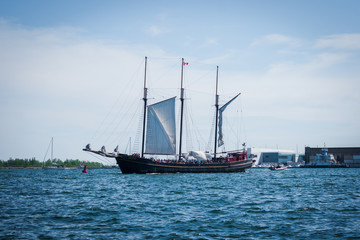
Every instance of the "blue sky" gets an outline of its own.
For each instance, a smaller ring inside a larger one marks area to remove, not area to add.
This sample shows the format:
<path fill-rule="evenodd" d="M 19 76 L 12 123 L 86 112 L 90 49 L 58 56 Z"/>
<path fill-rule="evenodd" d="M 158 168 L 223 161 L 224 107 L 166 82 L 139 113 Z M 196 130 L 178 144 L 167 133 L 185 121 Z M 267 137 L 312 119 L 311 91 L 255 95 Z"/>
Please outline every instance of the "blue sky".
<path fill-rule="evenodd" d="M 288 149 L 303 151 L 304 146 L 360 146 L 360 85 L 359 81 L 360 71 L 360 1 L 121 1 L 0 1 L 0 90 L 0 159 L 6 160 L 11 157 L 29 158 L 33 157 L 42 160 L 51 137 L 55 138 L 55 156 L 62 159 L 98 160 L 80 150 L 89 141 L 98 149 L 105 143 L 109 150 L 119 143 L 121 151 L 125 151 L 130 135 L 135 142 L 141 105 L 141 94 L 144 56 L 149 56 L 149 86 L 152 102 L 178 94 L 181 57 L 190 63 L 185 70 L 188 110 L 192 115 L 188 119 L 195 127 L 186 138 L 186 148 L 206 148 L 212 123 L 214 85 L 216 65 L 220 65 L 220 93 L 223 103 L 241 91 L 241 97 L 232 109 L 227 110 L 230 124 L 236 133 L 233 140 L 228 133 L 228 142 L 246 141 L 249 146 Z M 232 120 L 240 115 L 240 121 Z M 228 150 L 236 147 L 230 144 Z"/>

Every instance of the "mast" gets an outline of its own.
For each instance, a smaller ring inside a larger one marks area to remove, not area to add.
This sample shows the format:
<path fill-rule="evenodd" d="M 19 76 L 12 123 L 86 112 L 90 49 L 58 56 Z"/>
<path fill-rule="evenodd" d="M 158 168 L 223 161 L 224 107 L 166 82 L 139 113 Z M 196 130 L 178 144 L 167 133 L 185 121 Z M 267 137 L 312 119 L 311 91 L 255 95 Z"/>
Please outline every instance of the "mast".
<path fill-rule="evenodd" d="M 182 58 L 181 75 L 181 92 L 180 96 L 181 106 L 180 126 L 180 133 L 179 150 L 179 156 L 178 160 L 180 161 L 181 160 L 182 144 L 182 134 L 183 116 L 184 100 L 184 96 L 183 79 L 183 72 L 184 62 L 184 58 Z"/>
<path fill-rule="evenodd" d="M 217 144 L 217 135 L 218 119 L 219 106 L 218 102 L 219 98 L 218 91 L 218 71 L 219 67 L 217 65 L 216 80 L 216 87 L 215 104 L 216 110 L 215 127 L 215 135 L 214 152 L 214 160 L 216 160 Z"/>
<path fill-rule="evenodd" d="M 51 164 L 53 160 L 53 138 L 52 136 L 51 143 Z"/>
<path fill-rule="evenodd" d="M 142 144 L 141 157 L 143 157 L 144 153 L 145 135 L 145 125 L 146 119 L 147 101 L 147 93 L 146 82 L 147 64 L 147 57 L 145 57 L 145 65 L 144 82 L 144 95 L 143 99 L 144 103 L 143 123 L 143 127 Z"/>

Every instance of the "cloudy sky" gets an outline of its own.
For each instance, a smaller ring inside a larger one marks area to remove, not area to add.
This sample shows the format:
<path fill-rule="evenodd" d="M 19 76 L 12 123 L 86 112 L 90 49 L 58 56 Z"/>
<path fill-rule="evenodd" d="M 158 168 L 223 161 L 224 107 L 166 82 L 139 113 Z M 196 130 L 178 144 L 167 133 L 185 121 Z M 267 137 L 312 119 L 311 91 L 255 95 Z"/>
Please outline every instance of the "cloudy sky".
<path fill-rule="evenodd" d="M 209 144 L 214 114 L 214 96 L 216 66 L 219 65 L 219 88 L 220 102 L 224 103 L 241 91 L 241 96 L 226 111 L 227 122 L 231 126 L 225 134 L 226 147 L 229 151 L 245 141 L 248 147 L 264 147 L 304 151 L 304 146 L 321 146 L 325 143 L 329 147 L 360 146 L 360 0 L 297 1 L 280 0 L 226 1 L 70 1 L 22 1 L 0 1 L 0 159 L 19 158 L 32 158 L 43 159 L 50 140 L 54 136 L 54 156 L 61 159 L 99 160 L 81 150 L 88 142 L 97 150 L 104 144 L 110 152 L 118 143 L 121 152 L 132 150 L 136 151 L 138 146 L 144 67 L 144 57 L 148 55 L 148 83 L 150 103 L 179 95 L 181 58 L 189 63 L 184 70 L 186 95 L 187 131 L 184 144 L 187 149 L 206 149 Z"/>

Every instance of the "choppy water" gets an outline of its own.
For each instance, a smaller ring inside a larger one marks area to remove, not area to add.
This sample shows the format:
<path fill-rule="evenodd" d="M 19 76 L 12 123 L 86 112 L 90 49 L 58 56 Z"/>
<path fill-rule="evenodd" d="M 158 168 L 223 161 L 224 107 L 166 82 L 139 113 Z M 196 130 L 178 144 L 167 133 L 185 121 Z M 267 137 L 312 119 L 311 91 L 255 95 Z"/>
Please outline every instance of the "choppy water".
<path fill-rule="evenodd" d="M 118 169 L 107 169 L 89 170 L 88 174 L 82 174 L 80 169 L 66 170 L 11 170 L 1 169 L 0 174 L 0 236 L 3 239 L 228 239 L 345 239 L 360 238 L 360 169 L 290 169 L 283 171 L 270 171 L 266 169 L 251 169 L 244 173 L 137 175 L 122 175 Z"/>

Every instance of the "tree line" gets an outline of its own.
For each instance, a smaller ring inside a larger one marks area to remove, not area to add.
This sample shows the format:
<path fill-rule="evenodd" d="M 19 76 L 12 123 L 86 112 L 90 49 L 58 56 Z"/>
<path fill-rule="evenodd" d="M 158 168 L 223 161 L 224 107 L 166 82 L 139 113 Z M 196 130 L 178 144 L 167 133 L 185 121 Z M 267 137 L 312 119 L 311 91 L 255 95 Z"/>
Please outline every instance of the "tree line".
<path fill-rule="evenodd" d="M 101 163 L 97 162 L 90 162 L 86 161 L 84 162 L 77 159 L 75 160 L 69 159 L 65 159 L 67 160 L 63 161 L 59 159 L 48 160 L 44 162 L 39 161 L 34 158 L 28 159 L 20 159 L 18 158 L 14 159 L 10 158 L 10 159 L 6 161 L 4 160 L 0 160 L 0 168 L 6 168 L 10 167 L 21 168 L 40 168 L 44 166 L 46 167 L 55 166 L 62 166 L 70 168 L 81 167 L 85 165 L 90 168 L 97 168 L 105 166 Z"/>

